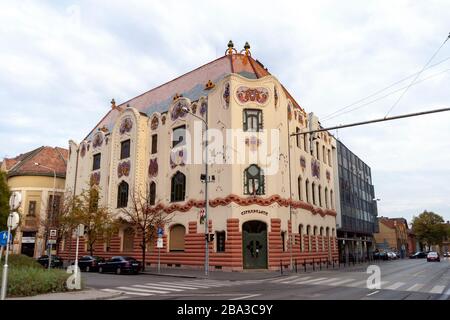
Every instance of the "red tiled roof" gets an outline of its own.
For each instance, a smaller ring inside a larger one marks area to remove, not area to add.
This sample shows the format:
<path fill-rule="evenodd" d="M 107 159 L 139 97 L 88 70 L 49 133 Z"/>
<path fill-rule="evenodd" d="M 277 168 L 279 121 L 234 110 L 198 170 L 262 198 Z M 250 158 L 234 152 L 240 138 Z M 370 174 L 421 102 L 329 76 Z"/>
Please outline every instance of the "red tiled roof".
<path fill-rule="evenodd" d="M 172 97 L 176 94 L 182 94 L 191 99 L 198 99 L 199 95 L 206 94 L 202 90 L 208 81 L 219 81 L 225 76 L 232 73 L 239 74 L 243 76 L 256 79 L 271 75 L 269 71 L 258 61 L 249 56 L 242 54 L 232 54 L 223 56 L 202 66 L 180 76 L 168 82 L 148 91 L 118 105 L 107 113 L 86 137 L 88 140 L 95 130 L 105 126 L 111 128 L 115 120 L 120 114 L 120 110 L 130 106 L 150 116 L 154 111 L 163 112 L 167 111 L 167 104 L 172 101 Z M 293 102 L 294 106 L 303 110 L 300 106 L 284 87 L 282 88 L 288 97 Z"/>
<path fill-rule="evenodd" d="M 21 155 L 14 158 L 4 159 L 8 176 L 33 175 L 53 176 L 53 170 L 55 170 L 57 176 L 64 178 L 66 174 L 66 169 L 68 157 L 68 150 L 60 147 L 54 147 L 43 146 Z M 38 163 L 43 166 L 36 166 L 35 163 Z"/>

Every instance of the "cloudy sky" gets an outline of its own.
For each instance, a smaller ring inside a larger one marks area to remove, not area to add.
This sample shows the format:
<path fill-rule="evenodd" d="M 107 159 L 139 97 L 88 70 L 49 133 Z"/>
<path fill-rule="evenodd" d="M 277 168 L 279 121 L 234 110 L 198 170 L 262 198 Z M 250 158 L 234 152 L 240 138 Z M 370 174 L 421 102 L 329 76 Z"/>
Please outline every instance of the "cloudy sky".
<path fill-rule="evenodd" d="M 223 55 L 228 40 L 232 39 L 239 50 L 246 41 L 250 41 L 252 55 L 263 63 L 288 89 L 305 109 L 318 114 L 325 126 L 383 117 L 402 93 L 400 89 L 408 85 L 438 49 L 450 32 L 450 1 L 363 1 L 304 1 L 94 1 L 0 1 L 0 110 L 0 157 L 13 156 L 42 145 L 67 146 L 69 138 L 79 142 L 109 109 L 111 97 L 122 102 Z M 342 130 L 332 132 L 371 167 L 381 215 L 393 217 L 403 216 L 409 219 L 426 209 L 435 211 L 450 221 L 450 112 Z M 395 115 L 450 106 L 450 41 L 448 41 L 421 75 L 416 85 L 412 86 L 390 114 Z M 347 113 L 334 118 L 326 116 L 407 77 L 404 81 L 383 92 L 346 109 Z"/>

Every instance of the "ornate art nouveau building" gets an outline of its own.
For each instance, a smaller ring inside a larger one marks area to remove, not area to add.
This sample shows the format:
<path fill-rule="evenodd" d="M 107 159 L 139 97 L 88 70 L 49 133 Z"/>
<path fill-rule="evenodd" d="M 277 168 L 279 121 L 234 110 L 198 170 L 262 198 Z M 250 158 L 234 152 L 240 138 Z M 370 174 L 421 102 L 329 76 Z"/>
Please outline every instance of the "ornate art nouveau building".
<path fill-rule="evenodd" d="M 204 226 L 201 213 L 204 206 L 205 186 L 199 179 L 204 172 L 204 164 L 195 160 L 196 155 L 192 150 L 201 146 L 202 124 L 195 116 L 206 120 L 214 137 L 225 137 L 208 155 L 214 160 L 208 166 L 210 180 L 208 192 L 209 213 L 208 220 L 209 232 L 215 235 L 210 245 L 210 269 L 240 270 L 244 268 L 279 268 L 281 260 L 284 266 L 297 259 L 337 259 L 337 253 L 333 166 L 336 146 L 334 138 L 327 133 L 319 133 L 311 139 L 305 135 L 295 137 L 288 134 L 320 126 L 317 118 L 306 113 L 276 78 L 269 73 L 262 64 L 252 58 L 248 47 L 239 54 L 231 45 L 224 56 L 184 75 L 117 106 L 114 101 L 108 113 L 79 145 L 72 141 L 65 188 L 79 193 L 91 183 L 101 186 L 101 201 L 119 216 L 121 207 L 130 206 L 130 193 L 148 189 L 150 203 L 172 215 L 171 223 L 165 226 L 164 247 L 161 251 L 161 264 L 171 266 L 203 266 L 205 247 Z M 102 256 L 125 255 L 140 257 L 139 236 L 130 226 L 125 225 L 109 243 L 98 242 L 94 253 Z M 148 251 L 147 261 L 154 265 L 159 254 L 153 244 Z M 272 128 L 279 133 L 274 139 L 263 139 L 259 134 Z M 235 161 L 239 152 L 244 152 L 251 161 Z M 61 247 L 61 255 L 69 256 L 67 241 Z M 264 148 L 268 150 L 265 157 L 253 157 Z M 242 134 L 231 139 L 229 128 Z M 195 115 L 185 112 L 186 108 Z"/>

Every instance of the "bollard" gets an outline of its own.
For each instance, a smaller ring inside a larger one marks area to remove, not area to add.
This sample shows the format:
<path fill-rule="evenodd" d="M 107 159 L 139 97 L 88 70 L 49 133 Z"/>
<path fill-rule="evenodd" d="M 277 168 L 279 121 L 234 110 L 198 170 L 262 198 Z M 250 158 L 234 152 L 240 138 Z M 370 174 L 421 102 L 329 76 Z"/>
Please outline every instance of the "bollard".
<path fill-rule="evenodd" d="M 304 264 L 303 262 L 304 268 L 305 273 L 306 271 L 306 259 L 304 259 Z"/>
<path fill-rule="evenodd" d="M 333 264 L 333 270 L 335 266 L 334 260 L 334 258 L 332 262 Z"/>
<path fill-rule="evenodd" d="M 315 260 L 313 257 L 312 263 L 313 267 L 313 271 L 315 271 Z"/>
<path fill-rule="evenodd" d="M 297 259 L 295 259 L 295 272 L 298 273 L 297 264 Z"/>
<path fill-rule="evenodd" d="M 283 271 L 282 260 L 280 260 L 280 271 L 282 275 L 283 273 Z"/>

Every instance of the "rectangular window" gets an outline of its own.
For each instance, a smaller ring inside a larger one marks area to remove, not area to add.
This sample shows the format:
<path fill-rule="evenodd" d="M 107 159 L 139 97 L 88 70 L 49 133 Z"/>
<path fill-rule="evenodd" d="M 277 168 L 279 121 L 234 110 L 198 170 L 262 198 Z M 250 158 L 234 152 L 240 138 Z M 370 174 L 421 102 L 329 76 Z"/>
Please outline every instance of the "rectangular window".
<path fill-rule="evenodd" d="M 125 159 L 130 157 L 130 139 L 121 142 L 121 148 L 120 159 Z"/>
<path fill-rule="evenodd" d="M 297 136 L 296 134 L 296 139 L 297 147 L 300 148 L 301 148 L 301 135 L 298 133 L 300 133 L 300 129 L 298 126 L 296 129 Z"/>
<path fill-rule="evenodd" d="M 101 161 L 101 155 L 100 153 L 93 155 L 93 166 L 92 170 L 96 170 L 100 169 Z"/>
<path fill-rule="evenodd" d="M 29 201 L 28 212 L 27 216 L 35 216 L 36 214 L 36 203 L 37 205 L 36 201 Z"/>
<path fill-rule="evenodd" d="M 216 252 L 225 252 L 225 245 L 226 235 L 225 231 L 220 231 L 222 232 L 216 232 Z"/>
<path fill-rule="evenodd" d="M 151 154 L 156 154 L 157 152 L 157 143 L 158 139 L 157 138 L 157 134 L 153 134 L 155 135 L 152 135 L 151 146 Z"/>
<path fill-rule="evenodd" d="M 263 125 L 262 110 L 252 109 L 244 109 L 243 114 L 243 131 L 256 132 L 262 131 L 263 129 Z"/>
<path fill-rule="evenodd" d="M 186 126 L 184 125 L 173 129 L 172 142 L 172 147 L 185 145 L 186 143 Z"/>

